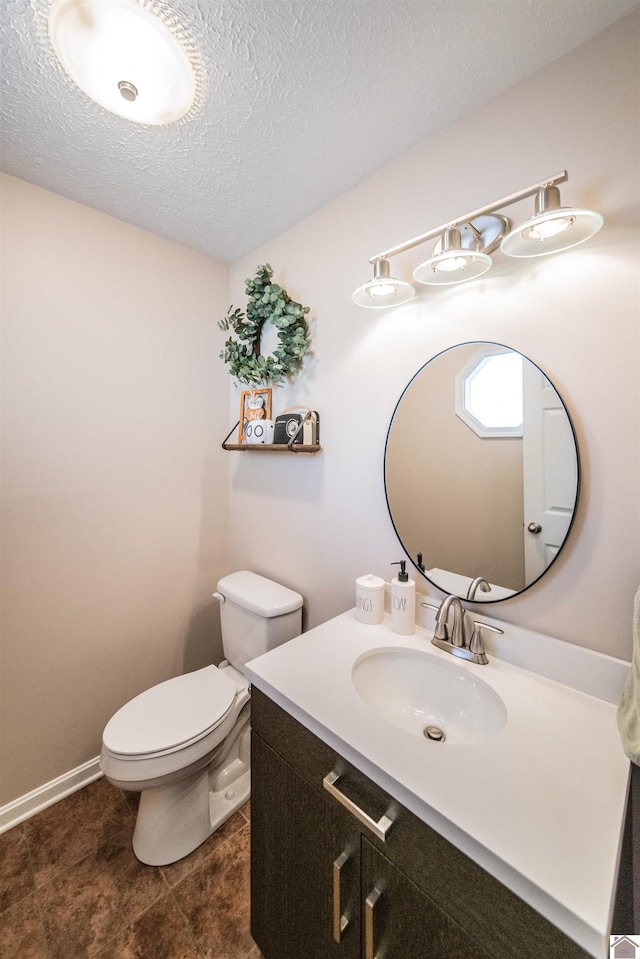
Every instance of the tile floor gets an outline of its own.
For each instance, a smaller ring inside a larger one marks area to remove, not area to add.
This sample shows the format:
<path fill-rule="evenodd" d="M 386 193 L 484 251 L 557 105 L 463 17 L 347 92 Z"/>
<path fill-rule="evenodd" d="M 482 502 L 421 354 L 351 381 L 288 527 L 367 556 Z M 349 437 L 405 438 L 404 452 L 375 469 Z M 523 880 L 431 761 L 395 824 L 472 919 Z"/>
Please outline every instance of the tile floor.
<path fill-rule="evenodd" d="M 137 795 L 123 793 L 101 778 L 0 836 L 0 956 L 4 959 L 220 959 L 263 959 L 249 933 L 249 803 L 236 813 L 196 851 L 179 862 L 166 867 L 146 867 L 135 858 L 131 845 Z"/>

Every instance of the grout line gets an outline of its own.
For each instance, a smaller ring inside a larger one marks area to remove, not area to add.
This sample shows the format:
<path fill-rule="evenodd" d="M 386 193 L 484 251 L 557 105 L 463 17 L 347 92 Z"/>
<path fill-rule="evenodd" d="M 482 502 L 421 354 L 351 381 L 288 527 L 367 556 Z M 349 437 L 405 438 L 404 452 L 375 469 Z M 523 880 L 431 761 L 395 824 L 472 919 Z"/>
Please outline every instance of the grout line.
<path fill-rule="evenodd" d="M 40 887 L 43 890 L 52 883 L 58 881 L 64 876 L 74 870 L 88 857 L 94 855 L 100 850 L 120 837 L 129 834 L 129 826 L 111 835 L 86 851 L 82 857 L 54 876 Z M 87 954 L 88 957 L 100 952 L 112 943 L 138 920 L 141 916 L 165 897 L 167 892 L 160 892 L 147 907 L 124 924 L 117 926 L 112 936 L 101 942 L 98 948 Z M 141 863 L 144 869 L 151 869 L 159 871 L 160 867 L 146 865 Z M 49 950 L 49 959 L 53 954 L 48 936 L 47 943 Z M 130 847 L 130 839 L 127 843 Z"/>
<path fill-rule="evenodd" d="M 109 939 L 105 939 L 100 945 L 98 949 L 93 952 L 92 955 L 100 954 L 105 949 L 116 941 L 123 934 L 130 929 L 143 918 L 145 914 L 164 900 L 170 898 L 175 899 L 172 894 L 171 888 L 158 896 L 124 925 L 119 927 Z M 186 920 L 190 937 L 194 939 L 190 923 Z M 159 869 L 161 867 L 154 867 L 146 866 L 145 868 Z M 199 951 L 196 947 L 195 951 L 200 955 Z M 177 901 L 174 905 L 178 906 Z"/>
<path fill-rule="evenodd" d="M 22 833 L 22 842 L 26 845 L 27 861 L 27 869 L 32 879 L 33 883 L 32 887 L 25 892 L 19 899 L 13 899 L 10 895 L 8 905 L 3 908 L 0 905 L 0 917 L 15 905 L 25 899 L 35 891 L 35 881 L 33 876 L 33 872 L 29 847 L 24 834 L 24 829 L 20 823 L 15 829 L 17 834 L 19 829 Z M 14 890 L 14 885 L 6 885 L 7 892 Z"/>
<path fill-rule="evenodd" d="M 248 823 L 245 819 L 226 839 L 216 844 L 203 858 L 201 862 L 188 869 L 180 879 L 172 883 L 168 877 L 164 876 L 164 870 L 170 870 L 174 864 L 169 864 L 159 867 L 163 872 L 164 877 L 172 889 L 182 884 L 183 881 L 190 877 L 211 859 L 211 857 L 230 842 L 237 838 L 238 834 L 247 827 Z M 194 855 L 202 846 L 198 846 L 190 855 Z M 215 833 L 214 831 L 205 841 L 205 844 Z M 218 829 L 222 829 L 227 824 L 225 823 Z"/>
<path fill-rule="evenodd" d="M 29 839 L 28 832 L 23 823 L 20 823 L 19 828 L 22 830 L 27 849 L 27 855 L 29 864 L 29 868 L 33 882 L 35 903 L 47 952 L 47 956 L 42 959 L 49 959 L 53 955 L 52 950 L 52 944 L 41 901 L 40 890 L 36 882 L 35 868 L 33 860 L 31 845 Z"/>
<path fill-rule="evenodd" d="M 202 959 L 207 959 L 207 955 L 202 952 L 194 933 L 192 924 L 188 916 L 181 905 L 179 896 L 175 893 L 187 880 L 191 880 L 195 874 L 205 868 L 212 857 L 231 843 L 239 838 L 240 834 L 244 834 L 247 829 L 249 824 L 246 820 L 242 825 L 237 828 L 227 839 L 215 846 L 202 862 L 187 874 L 177 883 L 171 888 L 175 903 L 178 910 L 185 920 L 195 944 L 196 955 Z M 246 955 L 242 957 L 238 956 L 238 959 L 251 959 L 258 946 L 254 944 Z M 256 959 L 260 954 L 256 951 Z"/>
<path fill-rule="evenodd" d="M 47 953 L 46 959 L 50 959 L 53 955 L 51 939 L 49 933 L 48 926 L 45 920 L 39 889 L 36 887 L 35 894 L 36 904 L 40 921 L 41 927 L 45 942 Z"/>
<path fill-rule="evenodd" d="M 7 909 L 2 911 L 1 915 L 31 897 L 32 897 L 40 924 L 41 931 L 43 936 L 47 953 L 42 959 L 50 959 L 51 955 L 51 945 L 46 924 L 44 920 L 44 915 L 40 898 L 38 888 L 35 882 L 35 871 L 32 857 L 31 848 L 26 831 L 22 821 L 12 828 L 14 828 L 22 833 L 23 841 L 26 847 L 27 861 L 27 865 L 33 884 L 32 889 L 19 899 L 15 900 Z"/>

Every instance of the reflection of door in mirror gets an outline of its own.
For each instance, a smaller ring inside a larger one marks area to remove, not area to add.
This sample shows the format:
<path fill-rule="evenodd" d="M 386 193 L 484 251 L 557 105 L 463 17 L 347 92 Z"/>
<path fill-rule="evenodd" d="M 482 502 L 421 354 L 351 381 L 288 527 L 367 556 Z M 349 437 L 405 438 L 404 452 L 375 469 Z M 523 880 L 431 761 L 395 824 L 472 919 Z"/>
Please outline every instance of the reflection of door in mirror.
<path fill-rule="evenodd" d="M 516 428 L 498 434 L 475 428 L 456 412 L 456 377 L 459 385 L 463 371 L 472 370 L 488 356 L 514 352 L 498 344 L 472 343 L 451 348 L 435 357 L 416 374 L 401 396 L 390 424 L 385 455 L 385 488 L 392 521 L 403 547 L 417 567 L 422 553 L 422 573 L 438 587 L 466 598 L 467 587 L 480 575 L 492 585 L 491 593 L 475 592 L 475 602 L 496 601 L 521 591 L 537 579 L 553 560 L 570 527 L 577 496 L 577 451 L 568 415 L 561 403 L 542 417 L 542 449 L 553 454 L 545 466 L 533 451 L 525 458 L 523 448 L 535 449 L 533 441 L 529 444 L 525 415 L 524 440 Z M 544 477 L 543 498 L 554 492 L 545 512 L 525 502 L 525 484 L 531 488 L 531 480 L 524 477 L 525 463 L 530 477 L 535 462 Z M 543 528 L 562 517 L 563 527 L 557 528 L 552 540 L 530 533 L 526 528 L 534 516 Z M 523 357 L 524 369 L 536 373 L 545 387 L 543 394 L 560 398 L 545 376 Z M 527 569 L 529 541 L 542 556 Z M 556 462 L 554 486 L 549 487 L 551 464 Z"/>
<path fill-rule="evenodd" d="M 525 578 L 528 583 L 536 580 L 553 561 L 566 537 L 571 523 L 575 503 L 577 479 L 577 466 L 571 429 L 562 401 L 550 382 L 538 368 L 527 362 L 524 371 L 523 393 L 524 401 L 524 437 L 523 450 Z"/>

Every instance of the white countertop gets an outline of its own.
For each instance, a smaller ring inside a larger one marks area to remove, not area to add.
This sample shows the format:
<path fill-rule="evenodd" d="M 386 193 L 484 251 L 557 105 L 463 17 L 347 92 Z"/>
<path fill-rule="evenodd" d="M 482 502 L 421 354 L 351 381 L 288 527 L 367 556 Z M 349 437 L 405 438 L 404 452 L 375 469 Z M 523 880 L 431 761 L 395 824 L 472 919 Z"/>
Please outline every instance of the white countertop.
<path fill-rule="evenodd" d="M 431 634 L 420 627 L 408 638 L 392 633 L 388 616 L 381 626 L 362 625 L 351 610 L 250 662 L 244 672 L 249 680 L 333 748 L 598 959 L 608 956 L 609 934 L 628 789 L 629 763 L 623 752 L 617 727 L 614 704 L 491 655 L 487 667 L 459 660 L 430 644 Z M 491 741 L 469 745 L 432 742 L 398 729 L 365 703 L 353 687 L 351 672 L 355 660 L 370 649 L 395 646 L 421 650 L 470 671 L 494 688 L 506 706 L 508 717 L 504 730 Z M 581 672 L 588 671 L 624 675 L 621 662 L 576 646 Z M 560 643 L 561 655 L 571 660 L 571 644 Z M 514 644 L 524 631 L 515 628 Z M 509 624 L 499 623 L 503 627 L 508 641 Z"/>

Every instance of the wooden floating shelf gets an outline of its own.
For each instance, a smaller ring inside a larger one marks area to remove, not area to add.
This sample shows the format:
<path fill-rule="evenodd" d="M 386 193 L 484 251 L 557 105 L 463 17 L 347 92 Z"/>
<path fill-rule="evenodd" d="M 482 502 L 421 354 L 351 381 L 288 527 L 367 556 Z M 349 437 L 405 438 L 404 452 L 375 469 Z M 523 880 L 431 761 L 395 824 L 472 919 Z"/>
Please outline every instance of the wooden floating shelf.
<path fill-rule="evenodd" d="M 228 451 L 235 451 L 261 453 L 278 452 L 287 452 L 296 454 L 301 453 L 310 454 L 318 452 L 322 450 L 322 445 L 308 445 L 296 444 L 292 446 L 288 444 L 231 444 L 226 442 L 222 444 L 224 449 Z"/>

